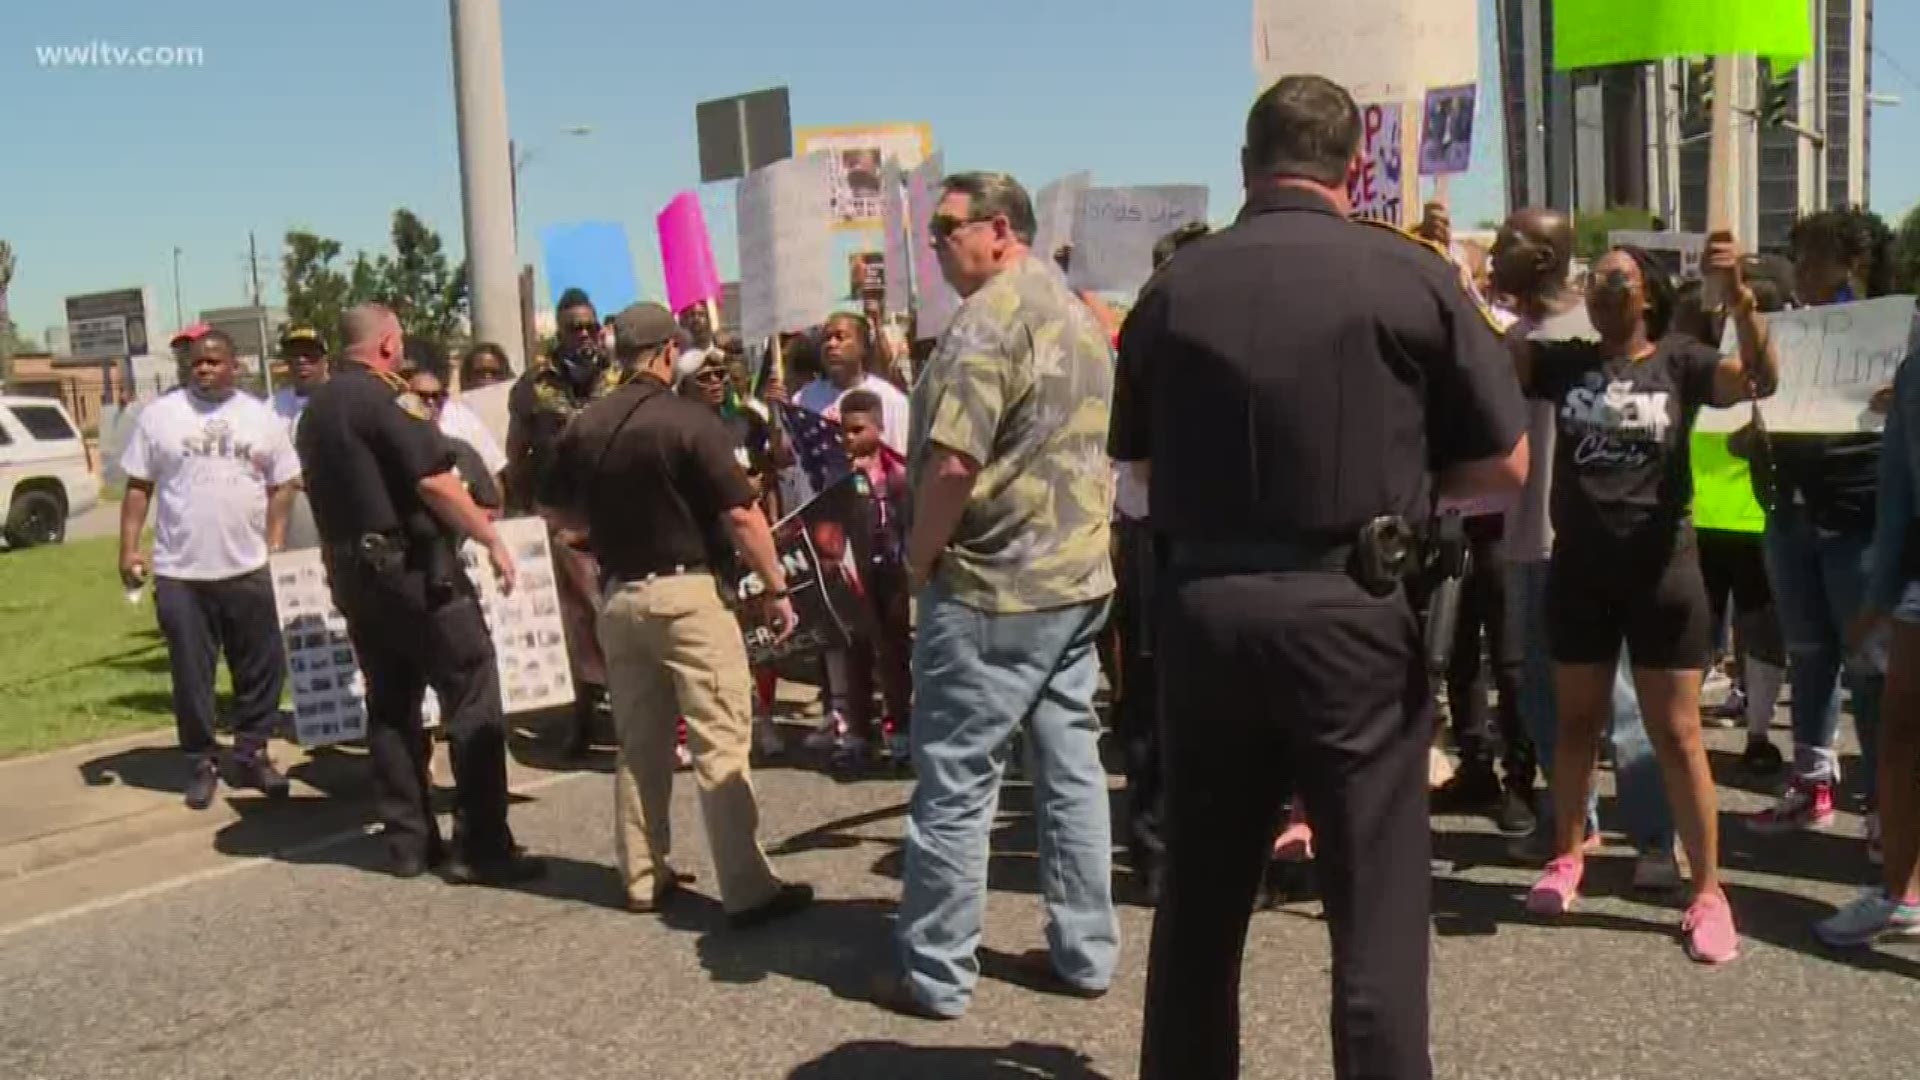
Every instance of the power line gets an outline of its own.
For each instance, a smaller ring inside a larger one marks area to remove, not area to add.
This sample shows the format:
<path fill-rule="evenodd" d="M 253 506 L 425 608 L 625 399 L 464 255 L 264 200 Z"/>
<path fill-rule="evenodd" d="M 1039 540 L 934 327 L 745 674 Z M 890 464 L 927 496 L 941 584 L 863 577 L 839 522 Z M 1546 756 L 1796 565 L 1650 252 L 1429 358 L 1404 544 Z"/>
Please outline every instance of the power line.
<path fill-rule="evenodd" d="M 1876 46 L 1871 50 L 1873 55 L 1886 63 L 1891 70 L 1902 78 L 1905 82 L 1916 90 L 1920 92 L 1920 79 L 1916 77 L 1891 55 L 1882 48 Z"/>

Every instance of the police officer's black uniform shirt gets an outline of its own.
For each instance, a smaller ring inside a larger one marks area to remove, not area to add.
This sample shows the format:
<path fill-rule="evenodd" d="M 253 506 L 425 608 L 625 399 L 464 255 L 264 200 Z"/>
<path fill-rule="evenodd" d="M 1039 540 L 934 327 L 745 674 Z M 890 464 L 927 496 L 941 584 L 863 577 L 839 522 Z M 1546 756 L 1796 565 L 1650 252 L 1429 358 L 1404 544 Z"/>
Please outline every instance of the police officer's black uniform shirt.
<path fill-rule="evenodd" d="M 323 542 L 330 545 L 355 542 L 366 533 L 418 532 L 422 522 L 431 526 L 430 514 L 417 491 L 419 480 L 454 468 L 454 454 L 432 423 L 410 413 L 400 400 L 400 388 L 359 364 L 347 364 L 341 372 L 313 391 L 296 433 L 296 448 L 303 466 L 306 489 Z"/>
<path fill-rule="evenodd" d="M 709 406 L 675 395 L 660 380 L 644 375 L 583 410 L 560 437 L 539 501 L 546 505 L 585 514 L 591 545 L 605 572 L 616 580 L 631 580 L 679 569 L 715 569 L 722 563 L 724 541 L 715 533 L 722 513 L 754 502 L 754 489 L 734 457 L 734 441 L 726 426 Z"/>
<path fill-rule="evenodd" d="M 1277 187 L 1254 194 L 1237 225 L 1185 248 L 1148 287 L 1123 327 L 1110 440 L 1114 460 L 1151 462 L 1151 520 L 1175 540 L 1346 543 L 1376 515 L 1398 514 L 1415 523 L 1429 517 L 1432 470 L 1508 454 L 1525 429 L 1526 411 L 1509 354 L 1445 257 L 1396 231 L 1346 221 L 1326 200 L 1306 191 Z"/>

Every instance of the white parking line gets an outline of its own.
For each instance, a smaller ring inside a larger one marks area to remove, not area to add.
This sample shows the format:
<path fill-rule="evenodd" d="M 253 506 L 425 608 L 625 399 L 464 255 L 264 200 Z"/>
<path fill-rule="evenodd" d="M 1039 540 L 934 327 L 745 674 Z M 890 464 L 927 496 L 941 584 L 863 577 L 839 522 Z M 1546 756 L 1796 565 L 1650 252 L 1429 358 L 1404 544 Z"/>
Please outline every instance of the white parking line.
<path fill-rule="evenodd" d="M 280 862 L 292 862 L 374 833 L 372 826 L 362 826 L 332 834 L 290 847 L 274 855 L 239 857 L 230 862 L 26 919 L 0 928 L 0 939 L 63 922 L 73 918 L 111 909 L 201 883 L 222 878 L 264 865 Z M 605 774 L 590 771 L 579 771 L 544 776 L 511 788 L 512 794 L 523 795 L 548 789 L 569 781 Z"/>

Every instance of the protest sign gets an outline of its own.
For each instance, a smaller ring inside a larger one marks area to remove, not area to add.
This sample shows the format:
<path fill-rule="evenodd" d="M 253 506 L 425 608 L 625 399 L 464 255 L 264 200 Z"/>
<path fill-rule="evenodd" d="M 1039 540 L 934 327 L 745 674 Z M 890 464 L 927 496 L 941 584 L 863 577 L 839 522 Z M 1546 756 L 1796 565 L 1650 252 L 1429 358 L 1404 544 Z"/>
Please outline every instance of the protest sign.
<path fill-rule="evenodd" d="M 737 227 L 741 281 L 741 332 L 746 339 L 759 339 L 812 326 L 826 311 L 834 297 L 828 159 L 821 153 L 779 161 L 740 180 L 737 201 Z"/>
<path fill-rule="evenodd" d="M 1362 128 L 1361 154 L 1348 175 L 1348 191 L 1354 217 L 1383 221 L 1397 226 L 1405 224 L 1405 180 L 1402 118 L 1405 110 L 1397 103 L 1387 104 L 1365 104 L 1361 106 Z"/>
<path fill-rule="evenodd" d="M 889 157 L 898 161 L 903 169 L 918 167 L 932 150 L 931 128 L 926 124 L 896 123 L 888 124 L 802 129 L 795 132 L 796 154 L 824 153 L 828 155 L 834 223 L 840 229 L 865 229 L 880 226 L 883 214 L 883 164 Z"/>
<path fill-rule="evenodd" d="M 561 295 L 569 288 L 583 289 L 601 312 L 614 313 L 637 300 L 639 295 L 627 236 L 623 224 L 588 221 L 547 226 L 541 232 L 546 274 L 552 300 L 556 306 Z"/>
<path fill-rule="evenodd" d="M 1474 83 L 1480 77 L 1477 0 L 1346 0 L 1332 5 L 1315 0 L 1254 0 L 1252 45 L 1255 73 L 1263 89 L 1289 73 L 1318 73 L 1342 85 L 1359 101 L 1418 101 L 1428 88 Z"/>
<path fill-rule="evenodd" d="M 907 312 L 912 306 L 912 276 L 908 234 L 905 175 L 897 157 L 888 157 L 882 169 L 882 212 L 884 281 L 885 285 L 884 304 L 888 312 Z"/>
<path fill-rule="evenodd" d="M 1915 302 L 1912 296 L 1896 296 L 1851 303 L 1785 311 L 1764 316 L 1781 360 L 1780 386 L 1775 395 L 1759 403 L 1764 423 L 1773 433 L 1841 433 L 1880 430 L 1885 418 L 1868 407 L 1874 392 L 1891 384 L 1896 370 L 1907 354 L 1915 334 Z M 1700 432 L 1731 432 L 1750 420 L 1749 406 L 1737 405 L 1727 409 L 1702 409 L 1695 427 Z M 1734 327 L 1729 326 L 1721 349 L 1728 354 L 1738 347 Z"/>
<path fill-rule="evenodd" d="M 870 487 L 864 475 L 855 471 L 835 483 L 773 527 L 776 549 L 799 621 L 788 639 L 776 642 L 774 630 L 757 623 L 744 627 L 744 638 L 750 662 L 759 665 L 795 659 L 846 646 L 854 635 L 864 632 L 874 624 L 867 569 L 871 565 L 873 528 Z M 750 570 L 734 577 L 734 594 L 743 603 L 764 592 L 765 586 Z"/>
<path fill-rule="evenodd" d="M 1470 167 L 1477 89 L 1474 84 L 1464 86 L 1436 88 L 1428 91 L 1423 112 L 1419 175 L 1438 176 L 1467 172 Z"/>
<path fill-rule="evenodd" d="M 1075 211 L 1083 194 L 1091 187 L 1092 175 L 1090 171 L 1081 171 L 1058 179 L 1040 189 L 1034 200 L 1037 226 L 1032 251 L 1034 255 L 1051 265 L 1059 248 L 1071 242 Z"/>
<path fill-rule="evenodd" d="M 870 297 L 876 299 L 883 298 L 886 290 L 884 254 L 877 252 L 854 252 L 848 256 L 849 284 L 848 296 L 855 302 L 863 302 Z"/>
<path fill-rule="evenodd" d="M 961 299 L 946 280 L 931 242 L 930 222 L 941 195 L 943 156 L 936 152 L 909 172 L 907 201 L 909 229 L 909 247 L 912 258 L 915 305 L 914 338 L 921 340 L 937 338 L 943 333 L 960 306 Z"/>
<path fill-rule="evenodd" d="M 686 191 L 677 195 L 657 217 L 656 222 L 670 310 L 677 313 L 719 296 L 721 285 L 702 208 L 696 192 Z"/>
<path fill-rule="evenodd" d="M 1071 238 L 1074 249 L 1068 276 L 1074 289 L 1131 294 L 1144 285 L 1152 271 L 1152 248 L 1163 237 L 1186 224 L 1206 221 L 1208 188 L 1198 185 L 1169 185 L 1150 187 L 1084 189 L 1074 213 Z"/>
<path fill-rule="evenodd" d="M 367 720 L 364 681 L 348 635 L 345 617 L 334 607 L 319 550 L 309 548 L 273 554 L 270 563 L 276 607 L 291 678 L 296 742 L 311 747 L 365 738 Z M 482 550 L 469 542 L 461 553 L 470 578 L 474 581 L 494 643 L 505 712 L 514 713 L 572 703 L 574 691 L 559 612 L 552 560 L 544 522 L 534 517 L 500 522 L 495 527 L 514 554 L 520 582 L 512 596 L 501 595 Z M 437 704 L 429 690 L 422 712 L 429 722 L 437 720 Z"/>
<path fill-rule="evenodd" d="M 1674 57 L 1753 55 L 1773 59 L 1775 71 L 1784 71 L 1809 56 L 1813 43 L 1807 0 L 1556 0 L 1553 6 L 1553 63 L 1560 70 L 1639 62 Z M 1721 94 L 1730 96 L 1732 88 L 1723 84 Z"/>
<path fill-rule="evenodd" d="M 1704 234 L 1693 233 L 1615 230 L 1609 233 L 1608 243 L 1611 248 L 1624 245 L 1638 247 L 1648 252 L 1670 273 L 1682 281 L 1701 278 L 1701 267 L 1707 240 Z"/>

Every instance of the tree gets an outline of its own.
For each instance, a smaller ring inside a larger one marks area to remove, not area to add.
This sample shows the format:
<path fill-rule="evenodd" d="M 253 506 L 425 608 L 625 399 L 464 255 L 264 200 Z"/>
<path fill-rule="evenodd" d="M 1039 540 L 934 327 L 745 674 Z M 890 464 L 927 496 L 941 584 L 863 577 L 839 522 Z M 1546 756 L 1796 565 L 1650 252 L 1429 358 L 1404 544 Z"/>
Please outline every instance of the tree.
<path fill-rule="evenodd" d="M 381 301 L 395 311 L 405 334 L 451 343 L 460 335 L 467 313 L 468 277 L 466 265 L 450 266 L 441 237 L 412 212 L 403 208 L 395 211 L 391 231 L 392 252 L 373 256 L 359 251 L 344 268 L 338 263 L 344 247 L 337 241 L 299 230 L 287 232 L 282 266 L 290 322 L 312 325 L 326 335 L 336 334 L 342 313 L 356 303 Z"/>
<path fill-rule="evenodd" d="M 15 325 L 10 317 L 6 299 L 15 269 L 15 260 L 10 244 L 0 239 L 0 390 L 12 379 L 12 359 L 16 352 L 28 351 L 19 345 Z"/>
<path fill-rule="evenodd" d="M 1609 233 L 1620 230 L 1651 230 L 1654 224 L 1654 215 L 1646 209 L 1631 207 L 1617 207 L 1599 213 L 1580 215 L 1576 217 L 1576 256 L 1589 261 L 1598 259 L 1609 249 Z"/>
<path fill-rule="evenodd" d="M 1893 258 L 1894 264 L 1894 288 L 1897 293 L 1910 294 L 1920 291 L 1920 206 L 1916 206 L 1905 215 L 1895 238 Z"/>

